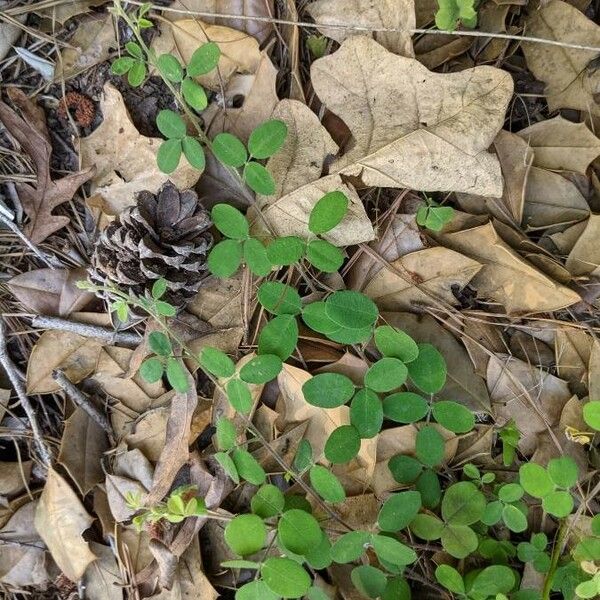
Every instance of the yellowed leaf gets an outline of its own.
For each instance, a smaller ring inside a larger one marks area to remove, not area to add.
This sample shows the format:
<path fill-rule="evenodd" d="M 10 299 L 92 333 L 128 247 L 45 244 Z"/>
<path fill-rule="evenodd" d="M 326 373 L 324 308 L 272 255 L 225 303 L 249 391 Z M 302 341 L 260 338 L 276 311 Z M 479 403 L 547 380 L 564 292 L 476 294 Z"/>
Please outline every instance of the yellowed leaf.
<path fill-rule="evenodd" d="M 392 54 L 369 37 L 355 36 L 345 41 L 337 52 L 313 62 L 311 69 L 312 84 L 321 101 L 347 124 L 354 136 L 354 146 L 333 164 L 333 170 L 361 180 L 365 186 L 397 187 L 428 191 L 450 190 L 499 197 L 502 193 L 502 181 L 498 159 L 487 151 L 503 124 L 506 108 L 512 95 L 513 83 L 509 73 L 487 66 L 446 74 L 432 73 L 417 61 Z"/>
<path fill-rule="evenodd" d="M 110 84 L 106 84 L 101 102 L 101 109 L 104 119 L 101 125 L 90 135 L 80 139 L 79 147 L 82 165 L 90 166 L 95 165 L 97 170 L 92 185 L 92 196 L 88 201 L 90 205 L 99 208 L 108 215 L 116 215 L 134 203 L 135 194 L 143 190 L 148 190 L 155 194 L 168 179 L 180 188 L 190 188 L 196 183 L 201 173 L 182 158 L 178 168 L 169 176 L 158 169 L 156 158 L 162 139 L 146 137 L 140 134 L 131 120 L 120 93 Z"/>
<path fill-rule="evenodd" d="M 381 31 L 373 33 L 373 38 L 388 50 L 397 54 L 408 57 L 414 57 L 412 45 L 412 30 L 416 25 L 414 0 L 318 0 L 308 5 L 307 11 L 319 26 L 320 33 L 341 43 L 352 35 L 361 34 L 365 36 L 365 32 L 352 31 L 351 27 L 360 27 L 368 29 L 386 28 L 398 30 L 390 32 Z M 324 25 L 331 25 L 346 26 L 338 28 L 328 28 Z"/>
<path fill-rule="evenodd" d="M 40 536 L 44 541 L 53 558 L 63 573 L 72 581 L 78 581 L 83 575 L 87 567 L 96 558 L 81 534 L 92 525 L 93 520 L 87 512 L 77 496 L 65 480 L 53 469 L 48 468 L 47 479 L 35 513 L 35 527 Z"/>

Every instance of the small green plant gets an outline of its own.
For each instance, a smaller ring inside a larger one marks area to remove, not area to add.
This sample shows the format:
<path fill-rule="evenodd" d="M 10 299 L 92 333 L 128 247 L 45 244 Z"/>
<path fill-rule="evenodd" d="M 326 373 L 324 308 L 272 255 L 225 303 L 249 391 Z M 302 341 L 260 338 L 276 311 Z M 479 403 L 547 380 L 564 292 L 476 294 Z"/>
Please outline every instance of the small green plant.
<path fill-rule="evenodd" d="M 435 16 L 435 22 L 437 27 L 441 30 L 450 31 L 454 31 L 458 25 L 462 23 L 465 27 L 474 28 L 477 24 L 477 11 L 476 13 L 477 0 L 437 0 L 439 8 Z"/>
<path fill-rule="evenodd" d="M 418 225 L 436 232 L 440 231 L 451 221 L 454 216 L 454 208 L 447 206 L 443 206 L 426 196 L 424 204 L 420 206 L 417 212 L 416 219 Z"/>

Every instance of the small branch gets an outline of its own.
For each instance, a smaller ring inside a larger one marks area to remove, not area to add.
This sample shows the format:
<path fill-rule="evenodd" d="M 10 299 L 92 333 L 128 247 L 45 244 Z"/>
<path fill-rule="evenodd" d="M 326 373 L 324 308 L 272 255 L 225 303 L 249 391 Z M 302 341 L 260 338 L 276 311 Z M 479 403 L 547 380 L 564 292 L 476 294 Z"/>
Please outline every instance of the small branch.
<path fill-rule="evenodd" d="M 108 344 L 117 344 L 129 347 L 136 347 L 141 342 L 141 338 L 138 334 L 129 332 L 120 332 L 100 326 L 92 325 L 71 321 L 57 317 L 38 315 L 32 318 L 32 326 L 41 329 L 56 329 L 66 331 L 84 336 L 98 339 Z"/>
<path fill-rule="evenodd" d="M 86 395 L 75 386 L 61 369 L 55 369 L 52 373 L 52 377 L 71 400 L 78 406 L 83 409 L 90 418 L 102 429 L 109 435 L 111 443 L 114 443 L 113 429 L 107 417 L 101 412 L 95 406 Z"/>
<path fill-rule="evenodd" d="M 25 412 L 30 425 L 31 429 L 40 458 L 46 468 L 50 468 L 52 461 L 52 455 L 44 440 L 42 432 L 37 420 L 35 412 L 28 396 L 18 371 L 8 352 L 6 336 L 6 325 L 3 319 L 0 317 L 0 363 L 7 374 Z"/>
<path fill-rule="evenodd" d="M 55 269 L 56 267 L 43 252 L 36 247 L 22 232 L 16 224 L 11 219 L 6 216 L 4 212 L 0 212 L 0 221 L 10 229 L 27 247 L 51 269 Z"/>

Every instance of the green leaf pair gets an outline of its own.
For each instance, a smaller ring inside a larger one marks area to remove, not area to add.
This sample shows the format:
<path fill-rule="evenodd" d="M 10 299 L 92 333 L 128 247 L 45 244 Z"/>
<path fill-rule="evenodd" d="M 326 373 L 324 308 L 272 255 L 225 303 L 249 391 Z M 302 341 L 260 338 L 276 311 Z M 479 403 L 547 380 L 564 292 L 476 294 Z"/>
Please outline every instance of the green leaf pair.
<path fill-rule="evenodd" d="M 525 531 L 528 527 L 527 516 L 527 505 L 520 501 L 524 493 L 523 487 L 516 483 L 509 483 L 500 486 L 498 489 L 498 500 L 490 502 L 487 506 L 481 521 L 488 526 L 492 526 L 502 521 L 510 531 L 517 533 Z"/>
<path fill-rule="evenodd" d="M 237 485 L 243 480 L 254 485 L 260 485 L 264 483 L 266 479 L 266 474 L 263 468 L 253 456 L 246 449 L 230 447 L 227 451 L 220 451 L 215 453 L 214 457 L 225 472 Z M 224 439 L 218 440 L 217 443 L 222 443 Z M 220 434 L 223 435 L 223 430 Z"/>
<path fill-rule="evenodd" d="M 523 562 L 531 562 L 535 570 L 540 573 L 547 573 L 551 565 L 551 560 L 549 555 L 546 551 L 548 540 L 544 533 L 536 533 L 531 536 L 530 542 L 522 542 L 518 544 L 517 549 L 518 558 Z"/>
<path fill-rule="evenodd" d="M 172 173 L 178 167 L 182 153 L 183 153 L 190 164 L 199 170 L 203 170 L 205 165 L 205 157 L 203 148 L 199 141 L 194 137 L 187 135 L 187 127 L 181 116 L 177 113 L 168 109 L 164 109 L 159 112 L 157 118 L 157 125 L 159 130 L 167 139 L 161 143 L 157 155 L 157 160 L 160 170 L 165 173 Z"/>
<path fill-rule="evenodd" d="M 116 75 L 123 75 L 127 74 L 128 83 L 133 87 L 138 87 L 142 85 L 147 75 L 147 69 L 143 50 L 136 42 L 128 42 L 125 46 L 126 51 L 129 56 L 124 56 L 120 57 L 113 62 L 111 66 L 112 73 Z"/>
<path fill-rule="evenodd" d="M 497 598 L 504 597 L 514 589 L 518 580 L 513 570 L 503 565 L 493 565 L 463 577 L 455 568 L 445 564 L 437 567 L 435 573 L 436 580 L 452 593 L 471 600 L 488 600 L 488 598 Z"/>
<path fill-rule="evenodd" d="M 140 366 L 139 372 L 141 377 L 146 381 L 150 383 L 154 383 L 158 381 L 166 374 L 169 383 L 178 393 L 185 393 L 189 388 L 189 384 L 188 379 L 189 375 L 182 363 L 181 359 L 174 356 L 172 346 L 170 341 L 166 334 L 162 332 L 156 331 L 150 334 L 148 338 L 148 343 L 151 350 L 156 355 L 144 360 Z"/>

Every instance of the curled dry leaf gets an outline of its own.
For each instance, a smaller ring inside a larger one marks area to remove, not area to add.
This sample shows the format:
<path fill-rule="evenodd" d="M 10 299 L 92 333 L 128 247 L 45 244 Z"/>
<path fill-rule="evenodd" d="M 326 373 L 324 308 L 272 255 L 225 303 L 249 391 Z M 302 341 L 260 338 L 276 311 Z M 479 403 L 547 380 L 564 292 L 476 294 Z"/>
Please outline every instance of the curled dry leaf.
<path fill-rule="evenodd" d="M 98 341 L 65 331 L 49 330 L 42 334 L 33 349 L 28 362 L 26 379 L 27 393 L 32 394 L 52 393 L 61 389 L 52 376 L 53 369 L 61 368 L 72 383 L 78 383 L 94 371 L 102 346 Z"/>
<path fill-rule="evenodd" d="M 352 36 L 333 54 L 315 61 L 311 68 L 312 83 L 321 101 L 347 124 L 354 137 L 354 145 L 349 152 L 334 163 L 333 170 L 343 175 L 358 179 L 366 186 L 405 188 L 426 191 L 457 191 L 499 197 L 502 193 L 502 179 L 498 159 L 487 150 L 502 126 L 506 109 L 512 95 L 513 85 L 510 75 L 501 70 L 486 66 L 448 74 L 432 73 L 417 61 L 392 54 L 370 38 Z"/>
<path fill-rule="evenodd" d="M 483 267 L 479 262 L 448 248 L 442 247 L 434 247 L 407 254 L 390 263 L 390 268 L 385 266 L 364 286 L 363 293 L 372 298 L 383 311 L 412 310 L 419 303 L 431 303 L 432 299 L 456 305 L 457 301 L 451 289 L 462 290 Z"/>
<path fill-rule="evenodd" d="M 156 158 L 161 139 L 146 137 L 140 134 L 131 120 L 120 93 L 110 84 L 105 84 L 101 107 L 104 119 L 101 125 L 90 135 L 80 140 L 80 150 L 82 165 L 96 165 L 97 174 L 93 181 L 93 195 L 88 201 L 90 205 L 99 208 L 108 215 L 116 215 L 134 203 L 134 195 L 144 189 L 154 193 L 169 179 L 179 188 L 188 188 L 194 186 L 201 173 L 182 159 L 178 168 L 168 176 L 158 169 Z"/>
<path fill-rule="evenodd" d="M 23 119 L 6 104 L 0 101 L 0 120 L 26 153 L 30 156 L 36 171 L 36 186 L 25 183 L 15 182 L 15 187 L 24 210 L 30 219 L 25 228 L 25 233 L 33 243 L 40 243 L 50 235 L 69 223 L 69 217 L 53 215 L 52 211 L 61 204 L 72 199 L 77 189 L 93 175 L 94 171 L 93 163 L 83 170 L 53 181 L 50 174 L 50 158 L 52 149 L 43 111 L 37 106 L 18 88 L 9 88 L 9 95 L 14 104 L 23 113 Z"/>
<path fill-rule="evenodd" d="M 343 182 L 339 175 L 332 175 L 319 179 L 326 156 L 336 151 L 335 144 L 316 116 L 302 103 L 291 100 L 282 100 L 274 111 L 273 117 L 283 120 L 288 127 L 288 135 L 282 148 L 267 164 L 277 184 L 275 195 L 256 199 L 263 216 L 267 220 L 273 233 L 279 236 L 296 235 L 303 237 L 309 236 L 308 221 L 312 208 L 321 197 L 330 191 L 342 191 L 349 199 L 349 210 L 342 222 L 323 237 L 332 243 L 341 246 L 350 245 L 371 240 L 374 235 L 373 228 L 360 199 L 352 186 Z M 255 233 L 262 231 L 269 235 L 261 218 L 257 215 L 253 225 Z"/>
<path fill-rule="evenodd" d="M 340 43 L 352 35 L 360 34 L 365 35 L 364 31 L 352 31 L 352 27 L 360 27 L 368 29 L 386 28 L 398 30 L 390 32 L 382 31 L 373 33 L 373 38 L 388 50 L 402 56 L 410 57 L 414 56 L 412 45 L 412 31 L 416 25 L 414 0 L 347 0 L 318 0 L 307 6 L 308 12 L 319 26 L 319 31 L 324 35 L 331 38 Z M 344 27 L 336 28 L 329 28 L 325 25 L 339 25 Z"/>
<path fill-rule="evenodd" d="M 490 299 L 503 305 L 510 314 L 517 314 L 543 312 L 558 310 L 577 303 L 581 299 L 577 293 L 545 276 L 523 259 L 504 242 L 500 239 L 492 223 L 483 225 L 462 231 L 436 236 L 443 244 L 481 263 L 483 267 L 472 280 L 471 284 L 478 292 L 479 299 Z"/>
<path fill-rule="evenodd" d="M 248 17 L 271 18 L 274 14 L 273 0 L 175 0 L 163 14 L 169 21 L 177 21 L 188 15 L 193 15 L 198 12 L 209 13 L 201 16 L 206 22 L 212 24 L 216 22 L 220 24 L 237 30 L 246 32 L 257 39 L 262 44 L 267 38 L 273 29 L 273 24 L 250 18 L 246 19 L 233 17 L 225 19 L 212 19 L 209 14 L 224 14 L 239 15 L 239 17 Z"/>
<path fill-rule="evenodd" d="M 261 61 L 261 55 L 257 40 L 246 33 L 220 25 L 214 25 L 195 19 L 185 19 L 174 22 L 163 22 L 161 28 L 161 35 L 155 38 L 152 44 L 152 49 L 159 55 L 163 53 L 171 53 L 180 58 L 183 64 L 188 64 L 194 52 L 202 45 L 210 41 L 215 43 L 219 46 L 221 54 L 217 68 L 210 73 L 195 78 L 205 87 L 215 90 L 220 90 L 223 83 L 228 81 L 236 73 L 255 73 Z"/>
<path fill-rule="evenodd" d="M 600 215 L 590 215 L 585 224 L 585 228 L 571 250 L 567 258 L 566 266 L 570 273 L 576 276 L 586 275 L 597 276 L 600 274 L 600 248 L 598 242 L 600 231 Z"/>
<path fill-rule="evenodd" d="M 87 567 L 96 558 L 81 534 L 92 525 L 93 520 L 87 512 L 77 496 L 66 481 L 53 469 L 48 468 L 47 479 L 36 510 L 34 522 L 37 531 L 46 544 L 52 557 L 63 573 L 72 581 L 78 581 L 83 575 Z"/>
<path fill-rule="evenodd" d="M 74 312 L 82 310 L 94 297 L 92 293 L 79 289 L 76 285 L 78 281 L 87 279 L 87 272 L 85 268 L 72 269 L 55 269 L 45 268 L 24 272 L 12 278 L 7 284 L 12 293 L 28 308 L 32 311 L 39 314 L 57 316 L 67 316 Z"/>
<path fill-rule="evenodd" d="M 212 103 L 203 114 L 204 121 L 209 124 L 208 134 L 212 137 L 222 131 L 230 132 L 246 142 L 254 129 L 265 121 L 269 119 L 279 100 L 276 91 L 277 70 L 266 53 L 262 53 L 260 62 L 255 73 L 233 75 L 224 91 L 224 97 Z M 232 106 L 235 98 L 237 107 L 238 100 L 243 98 L 243 104 L 238 108 Z"/>
<path fill-rule="evenodd" d="M 600 140 L 589 129 L 584 123 L 573 123 L 560 116 L 540 122 L 518 132 L 518 136 L 524 139 L 534 151 L 534 166 L 551 170 L 567 170 L 585 174 L 590 162 L 600 155 Z"/>
<path fill-rule="evenodd" d="M 600 70 L 589 68 L 590 62 L 597 58 L 597 52 L 565 48 L 560 46 L 525 43 L 522 46 L 528 66 L 535 78 L 546 83 L 546 95 L 550 111 L 554 111 L 560 108 L 571 108 L 598 115 L 600 110 L 594 96 L 600 91 Z M 560 42 L 565 42 L 595 47 L 600 47 L 600 27 L 584 15 L 581 11 L 567 3 L 559 0 L 552 0 L 537 10 L 531 11 L 527 24 L 528 35 Z"/>

